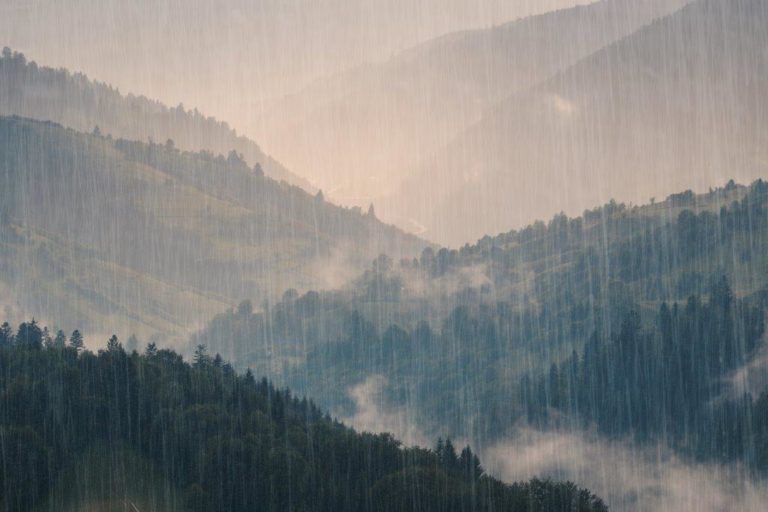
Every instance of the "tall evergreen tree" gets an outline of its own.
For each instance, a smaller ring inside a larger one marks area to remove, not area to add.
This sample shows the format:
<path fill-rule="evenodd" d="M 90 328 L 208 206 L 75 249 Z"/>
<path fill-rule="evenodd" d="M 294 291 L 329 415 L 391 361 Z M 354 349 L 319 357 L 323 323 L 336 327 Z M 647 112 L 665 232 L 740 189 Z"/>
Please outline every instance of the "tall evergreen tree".
<path fill-rule="evenodd" d="M 29 322 L 24 322 L 20 324 L 16 335 L 17 344 L 34 348 L 39 348 L 42 346 L 43 338 L 43 332 L 34 318 Z"/>
<path fill-rule="evenodd" d="M 108 352 L 114 353 L 122 350 L 122 346 L 117 336 L 114 333 L 109 339 L 106 347 Z"/>
<path fill-rule="evenodd" d="M 42 343 L 44 347 L 49 348 L 53 348 L 53 339 L 47 326 L 45 326 L 42 331 Z"/>
<path fill-rule="evenodd" d="M 12 328 L 8 322 L 4 322 L 0 328 L 0 348 L 5 347 L 12 346 L 15 341 L 15 337 Z"/>
<path fill-rule="evenodd" d="M 211 360 L 207 353 L 206 346 L 201 344 L 196 347 L 193 357 L 193 366 L 200 368 L 204 367 L 210 364 Z"/>
<path fill-rule="evenodd" d="M 70 346 L 77 351 L 83 350 L 84 346 L 84 340 L 82 335 L 79 330 L 74 330 L 71 335 L 69 340 Z"/>
<path fill-rule="evenodd" d="M 65 334 L 63 330 L 58 330 L 54 338 L 53 343 L 53 348 L 61 349 L 65 347 L 67 339 Z"/>

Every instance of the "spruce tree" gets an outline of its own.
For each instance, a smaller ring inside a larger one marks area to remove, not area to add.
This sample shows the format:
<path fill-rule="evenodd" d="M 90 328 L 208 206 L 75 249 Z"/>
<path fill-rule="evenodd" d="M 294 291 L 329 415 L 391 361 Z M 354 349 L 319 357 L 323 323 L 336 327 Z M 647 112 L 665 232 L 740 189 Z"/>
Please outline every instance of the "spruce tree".
<path fill-rule="evenodd" d="M 117 336 L 114 333 L 109 339 L 107 343 L 107 351 L 110 352 L 117 352 L 121 350 L 122 350 L 122 346 L 119 341 Z"/>
<path fill-rule="evenodd" d="M 78 330 L 74 330 L 70 337 L 70 347 L 74 348 L 78 352 L 84 348 L 84 340 L 82 335 Z"/>
<path fill-rule="evenodd" d="M 24 322 L 19 326 L 16 339 L 19 344 L 35 348 L 39 348 L 42 346 L 43 338 L 43 332 L 38 325 L 34 318 L 29 322 Z"/>
<path fill-rule="evenodd" d="M 15 338 L 11 327 L 8 322 L 4 322 L 0 328 L 0 348 L 5 347 L 11 346 L 14 344 Z"/>
<path fill-rule="evenodd" d="M 54 338 L 53 343 L 53 347 L 59 349 L 64 348 L 67 340 L 64 331 L 60 330 L 58 330 Z"/>
<path fill-rule="evenodd" d="M 205 345 L 199 344 L 196 348 L 194 352 L 193 361 L 193 366 L 199 368 L 207 366 L 210 362 L 210 358 L 207 354 L 207 350 Z"/>

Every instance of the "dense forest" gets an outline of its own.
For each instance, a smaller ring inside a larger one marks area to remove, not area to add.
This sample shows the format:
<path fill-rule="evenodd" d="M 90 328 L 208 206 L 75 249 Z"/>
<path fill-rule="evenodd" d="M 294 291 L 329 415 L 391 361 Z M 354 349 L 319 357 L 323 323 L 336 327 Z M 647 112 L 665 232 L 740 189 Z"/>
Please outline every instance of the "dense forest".
<path fill-rule="evenodd" d="M 70 330 L 106 328 L 110 331 L 135 333 L 146 338 L 159 334 L 186 340 L 190 327 L 249 296 L 259 300 L 277 296 L 289 287 L 322 287 L 335 280 L 334 271 L 360 273 L 378 253 L 417 254 L 428 244 L 379 221 L 374 215 L 329 204 L 322 196 L 265 177 L 258 165 L 250 165 L 234 150 L 225 155 L 179 150 L 171 139 L 161 144 L 115 139 L 96 130 L 88 135 L 51 123 L 13 117 L 0 117 L 0 288 L 18 310 L 16 323 L 28 313 L 39 314 Z"/>
<path fill-rule="evenodd" d="M 765 310 L 767 294 L 749 301 L 735 299 L 725 278 L 715 282 L 707 303 L 693 295 L 683 304 L 662 304 L 654 322 L 644 326 L 635 310 L 628 313 L 615 336 L 606 341 L 594 335 L 581 354 L 575 353 L 560 365 L 553 364 L 546 374 L 523 378 L 520 386 L 521 400 L 529 422 L 542 426 L 565 421 L 573 424 L 596 425 L 600 432 L 614 437 L 631 434 L 642 440 L 657 439 L 666 441 L 699 458 L 711 458 L 723 461 L 743 461 L 763 472 L 768 472 L 768 390 L 763 390 L 759 397 L 753 397 L 733 372 L 745 366 L 762 344 L 765 331 Z M 565 412 L 566 416 L 551 414 L 551 411 Z"/>
<path fill-rule="evenodd" d="M 450 440 L 439 440 L 434 450 L 404 447 L 389 434 L 359 434 L 321 412 L 313 403 L 273 386 L 266 380 L 256 380 L 251 372 L 239 374 L 220 358 L 198 351 L 191 365 L 177 354 L 150 343 L 142 353 L 125 349 L 115 335 L 95 354 L 84 349 L 81 332 L 52 334 L 33 320 L 21 324 L 15 332 L 6 322 L 0 329 L 0 511 L 60 510 L 277 511 L 564 511 L 607 511 L 600 499 L 573 484 L 539 480 L 507 485 L 487 475 L 469 446 L 458 452 Z"/>
<path fill-rule="evenodd" d="M 487 238 L 457 251 L 426 249 L 419 259 L 396 262 L 380 256 L 366 273 L 346 288 L 332 292 L 286 293 L 281 303 L 254 308 L 249 302 L 218 316 L 191 340 L 191 346 L 206 345 L 241 366 L 255 368 L 310 394 L 326 407 L 352 415 L 356 406 L 348 391 L 371 377 L 383 377 L 382 403 L 415 411 L 420 425 L 434 435 L 466 436 L 482 446 L 509 434 L 521 421 L 544 425 L 558 425 L 551 411 L 559 409 L 573 419 L 558 422 L 587 429 L 593 424 L 616 437 L 633 432 L 639 440 L 662 439 L 697 457 L 758 462 L 759 422 L 752 414 L 762 389 L 734 391 L 727 382 L 734 372 L 755 360 L 762 345 L 768 261 L 768 185 L 760 180 L 745 188 L 734 183 L 700 196 L 687 191 L 639 208 L 612 203 L 573 219 L 558 215 L 548 225 L 538 223 L 520 231 Z M 582 380 L 599 376 L 584 369 L 599 362 L 604 382 Z M 558 385 L 548 384 L 553 362 Z M 596 346 L 602 347 L 599 361 L 594 361 Z M 658 316 L 665 317 L 663 336 Z M 717 415 L 710 405 L 719 401 Z M 622 342 L 629 335 L 638 342 Z"/>
<path fill-rule="evenodd" d="M 122 95 L 119 90 L 107 84 L 93 81 L 81 73 L 71 73 L 64 69 L 52 69 L 27 60 L 25 55 L 5 47 L 0 56 L 0 115 L 13 115 L 46 121 L 53 121 L 82 132 L 89 132 L 97 125 L 105 135 L 134 140 L 151 140 L 162 143 L 171 138 L 180 149 L 191 151 L 207 150 L 215 154 L 227 154 L 231 149 L 242 155 L 251 166 L 259 164 L 267 176 L 279 181 L 283 180 L 313 193 L 314 189 L 306 180 L 287 170 L 279 163 L 264 153 L 255 142 L 235 132 L 228 124 L 206 116 L 194 109 L 188 110 L 182 105 L 169 107 L 143 96 Z"/>

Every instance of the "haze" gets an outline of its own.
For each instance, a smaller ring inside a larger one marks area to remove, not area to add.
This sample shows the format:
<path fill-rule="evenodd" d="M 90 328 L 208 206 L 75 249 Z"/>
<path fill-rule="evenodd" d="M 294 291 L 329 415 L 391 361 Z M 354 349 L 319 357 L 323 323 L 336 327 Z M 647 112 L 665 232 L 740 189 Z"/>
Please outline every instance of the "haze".
<path fill-rule="evenodd" d="M 119 0 L 75 0 L 64 2 L 49 0 L 5 0 L 0 7 L 0 33 L 4 34 L 2 43 L 28 55 L 41 64 L 80 71 L 97 80 L 110 83 L 125 92 L 140 93 L 176 106 L 179 102 L 226 121 L 241 130 L 258 125 L 261 100 L 294 92 L 316 79 L 364 62 L 380 60 L 418 43 L 452 31 L 485 27 L 528 15 L 577 4 L 579 0 L 366 0 L 255 0 L 173 0 L 124 2 Z"/>
<path fill-rule="evenodd" d="M 0 0 L 0 428 L 0 511 L 331 512 L 524 512 L 765 511 L 768 487 L 768 0 L 527 0 Z"/>
<path fill-rule="evenodd" d="M 599 83 L 614 75 L 613 63 L 643 57 L 643 49 L 659 53 L 675 66 L 676 47 L 657 47 L 635 32 L 654 21 L 676 13 L 688 0 L 604 0 L 575 8 L 576 0 L 521 1 L 486 0 L 478 1 L 329 0 L 321 2 L 261 0 L 131 2 L 78 0 L 64 4 L 50 1 L 11 1 L 0 8 L 0 29 L 8 45 L 41 64 L 78 71 L 130 93 L 197 110 L 225 122 L 254 141 L 298 179 L 289 180 L 313 193 L 320 188 L 335 204 L 366 207 L 374 203 L 380 218 L 434 242 L 456 246 L 563 211 L 577 215 L 587 206 L 613 199 L 636 202 L 671 193 L 690 181 L 684 165 L 670 175 L 680 179 L 652 180 L 653 186 L 624 186 L 622 168 L 615 175 L 620 182 L 569 195 L 568 191 L 586 175 L 603 183 L 602 170 L 617 167 L 600 148 L 598 130 L 622 120 L 597 120 L 612 91 L 625 86 L 620 81 L 604 86 L 606 97 L 598 98 L 589 116 L 574 117 L 557 155 L 591 151 L 592 157 L 575 156 L 572 162 L 541 163 L 541 154 L 552 154 L 552 126 L 543 126 L 537 138 L 528 129 L 548 118 L 539 111 L 525 111 L 531 100 L 521 96 L 560 73 L 586 67 L 585 58 L 621 41 L 627 54 L 589 72 Z M 556 172 L 573 181 L 554 197 L 536 176 L 551 176 Z M 692 182 L 699 191 L 726 181 L 716 171 Z M 566 103 L 586 92 L 568 78 L 569 96 L 553 91 Z M 746 182 L 760 174 L 749 162 L 735 177 Z M 670 163 L 638 158 L 635 166 L 667 169 Z M 644 84 L 637 97 L 659 95 L 658 84 Z M 459 213 L 476 204 L 482 207 L 469 223 Z M 714 166 L 728 155 L 717 143 L 707 147 L 718 151 Z M 638 121 L 633 124 L 657 133 L 659 126 Z M 723 92 L 725 99 L 744 96 L 736 89 Z M 739 72 L 760 73 L 762 66 Z M 629 65 L 648 68 L 648 61 Z M 727 114 L 743 111 L 736 104 Z M 502 199 L 493 195 L 505 189 Z"/>

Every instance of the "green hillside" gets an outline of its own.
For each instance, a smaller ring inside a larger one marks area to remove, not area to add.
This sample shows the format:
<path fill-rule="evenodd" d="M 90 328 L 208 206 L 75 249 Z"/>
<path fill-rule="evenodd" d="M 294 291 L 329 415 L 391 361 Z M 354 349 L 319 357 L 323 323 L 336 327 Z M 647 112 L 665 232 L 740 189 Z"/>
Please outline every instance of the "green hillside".
<path fill-rule="evenodd" d="M 233 151 L 227 157 L 179 151 L 171 142 L 163 145 L 112 139 L 98 134 L 85 135 L 53 123 L 0 117 L 0 190 L 2 209 L 0 226 L 0 277 L 3 305 L 48 319 L 55 325 L 71 329 L 68 321 L 89 331 L 100 327 L 147 336 L 158 333 L 180 336 L 206 318 L 245 298 L 270 299 L 287 288 L 331 287 L 347 273 L 357 272 L 379 253 L 417 254 L 426 243 L 379 222 L 375 216 L 326 204 L 321 195 L 311 196 L 299 188 L 264 177 L 257 166 L 250 167 Z"/>

